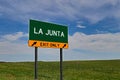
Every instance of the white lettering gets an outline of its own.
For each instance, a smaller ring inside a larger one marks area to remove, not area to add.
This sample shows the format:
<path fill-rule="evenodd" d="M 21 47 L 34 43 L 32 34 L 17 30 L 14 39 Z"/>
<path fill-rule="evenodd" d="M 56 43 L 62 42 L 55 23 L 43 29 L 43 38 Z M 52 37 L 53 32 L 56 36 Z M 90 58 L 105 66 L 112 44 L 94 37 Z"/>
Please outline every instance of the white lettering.
<path fill-rule="evenodd" d="M 52 35 L 57 36 L 57 31 L 52 31 Z"/>
<path fill-rule="evenodd" d="M 50 34 L 50 30 L 47 30 L 49 31 L 45 34 L 48 35 Z"/>
<path fill-rule="evenodd" d="M 49 30 L 49 28 L 45 34 L 47 36 L 52 36 L 61 37 L 65 37 L 64 32 L 53 30 Z M 42 34 L 43 36 L 44 33 L 41 27 L 40 29 L 39 27 L 38 31 L 36 27 L 34 27 L 34 34 Z"/>
<path fill-rule="evenodd" d="M 62 37 L 64 37 L 64 33 L 62 31 L 61 36 Z"/>
<path fill-rule="evenodd" d="M 46 34 L 48 36 L 53 36 L 60 37 L 64 37 L 64 33 L 59 31 L 52 30 L 48 30 Z"/>
<path fill-rule="evenodd" d="M 42 34 L 43 36 L 43 32 L 41 28 L 40 28 L 38 32 L 37 33 L 35 26 L 34 28 L 34 34 Z"/>

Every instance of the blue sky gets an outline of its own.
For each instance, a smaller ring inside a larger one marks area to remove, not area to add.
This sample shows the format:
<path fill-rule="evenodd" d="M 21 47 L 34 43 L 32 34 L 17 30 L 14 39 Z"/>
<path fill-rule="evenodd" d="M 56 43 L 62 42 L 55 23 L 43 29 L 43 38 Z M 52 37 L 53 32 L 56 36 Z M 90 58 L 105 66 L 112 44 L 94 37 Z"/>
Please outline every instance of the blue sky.
<path fill-rule="evenodd" d="M 32 19 L 48 22 L 56 23 L 59 24 L 68 25 L 69 29 L 69 35 L 68 33 L 69 39 L 69 49 L 64 49 L 64 60 L 92 60 L 113 59 L 120 59 L 120 7 L 120 1 L 118 0 L 103 0 L 105 1 L 99 0 L 33 0 L 11 0 L 13 1 L 7 0 L 0 0 L 0 61 L 34 61 L 34 48 L 28 47 L 27 40 L 28 42 L 28 34 L 29 20 Z M 39 48 L 39 60 L 46 61 L 54 61 L 59 60 L 59 49 L 55 49 Z"/>

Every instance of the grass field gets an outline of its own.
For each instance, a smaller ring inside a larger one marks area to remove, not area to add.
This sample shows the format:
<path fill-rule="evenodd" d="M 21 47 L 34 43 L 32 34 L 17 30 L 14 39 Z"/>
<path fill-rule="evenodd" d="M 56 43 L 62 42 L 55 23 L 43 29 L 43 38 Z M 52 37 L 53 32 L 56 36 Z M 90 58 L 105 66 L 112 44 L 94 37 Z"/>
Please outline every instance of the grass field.
<path fill-rule="evenodd" d="M 100 60 L 102 61 L 69 61 L 63 62 L 63 74 L 64 80 L 120 80 L 120 60 L 108 60 L 104 61 Z M 0 80 L 34 80 L 34 62 L 0 62 Z M 38 65 L 38 80 L 59 80 L 59 62 L 39 62 Z"/>

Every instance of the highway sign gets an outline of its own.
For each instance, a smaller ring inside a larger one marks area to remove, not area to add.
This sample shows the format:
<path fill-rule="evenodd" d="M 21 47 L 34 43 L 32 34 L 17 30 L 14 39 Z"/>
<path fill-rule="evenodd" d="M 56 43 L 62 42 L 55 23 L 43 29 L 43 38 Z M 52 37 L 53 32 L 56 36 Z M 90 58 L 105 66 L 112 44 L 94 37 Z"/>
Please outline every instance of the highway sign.
<path fill-rule="evenodd" d="M 28 45 L 31 46 L 36 47 L 51 48 L 68 48 L 68 27 L 66 26 L 61 25 L 57 24 L 56 24 L 45 22 L 33 20 L 30 20 L 29 33 L 29 38 Z"/>

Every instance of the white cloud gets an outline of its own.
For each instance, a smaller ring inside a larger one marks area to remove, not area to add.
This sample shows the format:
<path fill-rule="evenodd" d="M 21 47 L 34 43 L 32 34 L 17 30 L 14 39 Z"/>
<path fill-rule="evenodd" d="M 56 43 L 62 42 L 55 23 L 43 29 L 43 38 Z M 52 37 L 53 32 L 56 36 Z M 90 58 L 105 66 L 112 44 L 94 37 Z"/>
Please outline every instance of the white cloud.
<path fill-rule="evenodd" d="M 112 34 L 112 33 L 101 34 L 97 34 L 87 35 L 83 33 L 76 32 L 73 36 L 69 36 L 69 51 L 73 50 L 74 49 L 78 49 L 90 51 L 101 52 L 116 52 L 114 53 L 120 52 L 120 33 L 116 33 Z M 7 52 L 0 52 L 1 53 L 9 53 L 10 50 L 11 53 L 15 53 L 19 52 L 24 53 L 29 53 L 29 52 L 27 48 L 27 40 L 26 43 L 22 43 L 22 41 L 18 43 L 16 43 L 18 40 L 19 42 L 21 37 L 26 37 L 27 34 L 23 34 L 22 32 L 17 32 L 17 34 L 2 35 L 4 36 L 2 38 L 5 40 L 0 41 L 0 50 L 2 51 L 6 51 L 4 50 L 9 51 Z M 47 54 L 50 51 L 46 51 Z M 11 42 L 11 40 L 14 41 L 14 42 Z M 11 39 L 12 38 L 14 39 Z M 15 50 L 17 51 L 14 51 Z"/>
<path fill-rule="evenodd" d="M 67 0 L 63 1 L 63 0 L 33 0 L 22 0 L 20 1 L 4 1 L 3 0 L 4 4 L 3 6 L 1 1 L 0 5 L 1 13 L 6 15 L 13 19 L 19 20 L 26 21 L 31 18 L 37 19 L 52 20 L 54 18 L 63 18 L 71 20 L 78 20 L 82 18 L 87 18 L 90 22 L 94 23 L 99 21 L 107 17 L 109 17 L 120 18 L 119 14 L 120 10 L 119 0 L 103 0 L 105 1 L 97 0 L 73 0 L 75 1 Z"/>
<path fill-rule="evenodd" d="M 21 44 L 21 41 L 20 43 L 16 43 L 8 41 L 4 41 L 0 42 L 0 54 L 21 54 L 26 53 L 24 54 L 31 53 L 31 49 L 29 48 L 28 48 L 27 44 Z M 27 42 L 26 41 L 26 43 L 27 43 Z"/>
<path fill-rule="evenodd" d="M 10 41 L 14 41 L 19 39 L 23 37 L 28 37 L 28 34 L 26 32 L 25 34 L 22 32 L 16 32 L 18 33 L 10 34 L 9 34 L 2 36 L 2 38 L 7 40 Z"/>
<path fill-rule="evenodd" d="M 107 31 L 101 31 L 96 29 L 96 32 L 99 34 L 105 34 L 110 32 Z"/>
<path fill-rule="evenodd" d="M 77 33 L 79 32 L 75 33 L 72 37 L 71 35 L 69 40 L 70 44 L 70 48 L 73 49 L 81 49 L 90 51 L 101 52 L 107 52 L 112 53 L 110 52 L 116 53 L 120 52 L 120 35 L 119 37 L 120 33 L 116 33 L 112 34 L 113 33 L 99 34 L 87 35 L 83 33 Z"/>
<path fill-rule="evenodd" d="M 79 24 L 76 26 L 79 28 L 86 28 L 86 26 L 83 26 Z"/>
<path fill-rule="evenodd" d="M 69 36 L 69 49 L 65 49 L 64 52 L 64 60 L 71 60 L 88 59 L 115 59 L 120 58 L 119 55 L 120 57 L 119 51 L 120 53 L 120 33 L 116 33 L 112 34 L 113 33 L 99 34 L 87 35 L 83 33 L 76 32 L 73 36 Z M 19 55 L 18 56 L 14 56 L 16 60 L 20 61 L 24 59 L 29 61 L 30 59 L 32 57 L 33 59 L 34 49 L 33 47 L 29 48 L 26 40 L 26 43 L 19 42 L 19 43 L 12 42 L 9 40 L 3 40 L 5 41 L 0 41 L 0 55 L 2 54 L 6 55 L 10 54 L 12 55 L 17 54 L 21 54 L 23 58 L 19 58 Z M 38 53 L 40 54 L 39 56 L 39 60 L 59 60 L 59 49 L 51 49 L 43 48 L 39 48 Z M 19 38 L 15 38 L 14 40 L 19 41 L 20 37 Z M 6 56 L 4 59 L 4 60 L 8 60 Z M 28 55 L 32 56 L 30 57 L 29 59 Z M 12 56 L 11 57 L 12 59 Z M 9 58 L 10 60 L 10 57 Z"/>

